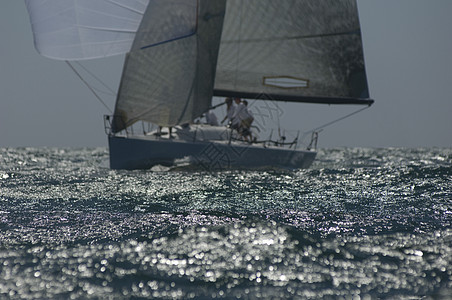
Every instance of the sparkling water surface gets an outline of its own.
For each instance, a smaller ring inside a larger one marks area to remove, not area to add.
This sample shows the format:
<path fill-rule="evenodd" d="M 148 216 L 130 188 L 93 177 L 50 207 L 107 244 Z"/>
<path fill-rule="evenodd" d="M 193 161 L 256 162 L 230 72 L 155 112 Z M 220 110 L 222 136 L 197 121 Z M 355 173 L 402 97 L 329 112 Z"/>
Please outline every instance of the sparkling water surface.
<path fill-rule="evenodd" d="M 294 171 L 272 170 L 229 170 L 210 172 L 201 170 L 156 168 L 146 171 L 117 171 L 108 169 L 108 152 L 105 148 L 87 149 L 22 148 L 18 149 L 0 149 L 0 298 L 23 299 L 214 299 L 295 299 L 340 298 L 351 299 L 400 298 L 451 299 L 452 287 L 452 149 L 372 149 L 350 148 L 321 150 L 311 169 Z"/>

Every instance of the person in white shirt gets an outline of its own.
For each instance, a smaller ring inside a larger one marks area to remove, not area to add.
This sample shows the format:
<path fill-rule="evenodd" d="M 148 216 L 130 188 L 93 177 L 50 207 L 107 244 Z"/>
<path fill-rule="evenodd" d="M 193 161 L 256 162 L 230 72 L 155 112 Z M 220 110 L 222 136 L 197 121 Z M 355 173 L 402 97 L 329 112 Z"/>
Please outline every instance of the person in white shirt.
<path fill-rule="evenodd" d="M 228 97 L 225 100 L 227 107 L 227 111 L 226 115 L 222 121 L 220 122 L 223 123 L 224 123 L 224 121 L 228 120 L 228 124 L 233 122 L 232 121 L 234 116 L 235 111 L 235 107 L 233 106 L 232 99 Z"/>
<path fill-rule="evenodd" d="M 234 112 L 231 123 L 231 128 L 236 129 L 239 131 L 239 127 L 240 128 L 243 115 L 243 111 L 245 107 L 240 98 L 236 97 L 234 100 L 236 104 L 235 109 L 234 107 Z"/>
<path fill-rule="evenodd" d="M 231 128 L 236 129 L 243 138 L 248 141 L 248 137 L 252 139 L 252 136 L 250 128 L 254 118 L 252 114 L 247 108 L 248 103 L 245 99 L 242 102 L 240 98 L 234 98 L 237 105 L 235 108 L 234 116 L 233 116 Z"/>
<path fill-rule="evenodd" d="M 241 127 L 250 128 L 251 126 L 251 124 L 254 120 L 254 118 L 251 112 L 251 111 L 248 110 L 248 102 L 245 100 L 242 101 L 243 107 L 241 111 L 239 117 L 241 121 Z"/>
<path fill-rule="evenodd" d="M 248 141 L 248 137 L 251 141 L 252 140 L 252 136 L 250 128 L 251 128 L 251 125 L 254 120 L 254 118 L 252 114 L 248 109 L 247 104 L 248 106 L 248 102 L 245 100 L 242 101 L 243 108 L 240 113 L 240 117 L 239 117 L 241 121 L 240 126 L 240 131 L 243 138 L 247 141 Z"/>
<path fill-rule="evenodd" d="M 213 110 L 209 110 L 205 115 L 207 124 L 211 125 L 212 126 L 219 126 L 218 120 Z"/>

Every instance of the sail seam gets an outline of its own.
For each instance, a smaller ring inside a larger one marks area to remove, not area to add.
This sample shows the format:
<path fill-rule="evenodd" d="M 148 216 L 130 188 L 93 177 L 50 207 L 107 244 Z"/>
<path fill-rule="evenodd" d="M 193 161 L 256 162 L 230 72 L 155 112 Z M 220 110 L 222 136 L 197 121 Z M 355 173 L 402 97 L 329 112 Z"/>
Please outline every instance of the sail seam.
<path fill-rule="evenodd" d="M 140 15 L 143 15 L 143 12 L 132 8 L 119 3 L 115 1 L 109 0 L 107 1 L 110 2 L 112 4 L 117 6 L 128 10 L 132 12 L 136 13 Z M 147 8 L 147 5 L 146 6 Z"/>
<path fill-rule="evenodd" d="M 112 28 L 107 28 L 91 26 L 81 25 L 79 25 L 76 27 L 80 28 L 96 30 L 100 31 L 111 32 L 119 32 L 130 33 L 134 33 L 137 31 L 133 30 L 128 30 Z"/>
<path fill-rule="evenodd" d="M 294 36 L 280 37 L 271 37 L 263 39 L 252 39 L 240 40 L 242 39 L 236 40 L 223 40 L 220 42 L 224 44 L 239 43 L 247 43 L 266 42 L 270 41 L 272 42 L 276 41 L 289 40 L 297 40 L 302 39 L 317 38 L 328 37 L 344 35 L 352 35 L 356 34 L 359 35 L 361 34 L 360 29 L 356 29 L 358 30 L 346 31 L 347 32 L 330 33 L 311 35 Z"/>

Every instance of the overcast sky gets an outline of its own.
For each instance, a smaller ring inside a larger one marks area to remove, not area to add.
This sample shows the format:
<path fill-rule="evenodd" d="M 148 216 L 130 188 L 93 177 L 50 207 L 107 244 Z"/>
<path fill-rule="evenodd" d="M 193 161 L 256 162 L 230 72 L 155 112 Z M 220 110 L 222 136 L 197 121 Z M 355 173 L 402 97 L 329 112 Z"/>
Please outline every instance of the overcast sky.
<path fill-rule="evenodd" d="M 452 147 L 452 17 L 452 0 L 358 0 L 367 72 L 371 96 L 376 101 L 372 107 L 352 117 L 326 128 L 320 133 L 319 147 Z M 20 0 L 0 0 L 0 147 L 44 146 L 77 147 L 107 146 L 107 139 L 104 131 L 102 115 L 110 113 L 81 82 L 64 62 L 51 60 L 40 56 L 34 48 L 30 24 L 24 2 Z M 305 132 L 361 108 L 356 106 L 343 107 L 306 104 L 281 104 L 281 123 Z M 104 81 L 113 89 L 117 89 L 122 68 L 123 56 L 87 62 L 86 66 Z M 113 109 L 115 96 L 104 96 L 108 106 Z M 254 104 L 254 109 L 259 109 L 259 104 Z"/>

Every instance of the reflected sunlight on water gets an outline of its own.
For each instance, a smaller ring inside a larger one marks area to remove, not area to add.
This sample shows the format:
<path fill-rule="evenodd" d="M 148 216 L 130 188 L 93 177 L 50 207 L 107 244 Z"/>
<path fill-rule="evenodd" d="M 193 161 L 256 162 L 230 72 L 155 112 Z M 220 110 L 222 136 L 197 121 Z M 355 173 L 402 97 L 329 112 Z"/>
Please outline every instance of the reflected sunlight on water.
<path fill-rule="evenodd" d="M 204 172 L 200 170 L 113 171 L 105 167 L 108 154 L 105 149 L 24 149 L 0 149 L 0 296 L 22 299 L 53 298 L 172 298 L 176 299 L 199 298 L 300 298 L 344 297 L 379 298 L 417 297 L 446 298 L 452 291 L 452 273 L 449 267 L 452 263 L 452 152 L 447 149 L 324 149 L 311 169 L 293 172 L 272 170 Z"/>

